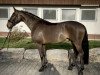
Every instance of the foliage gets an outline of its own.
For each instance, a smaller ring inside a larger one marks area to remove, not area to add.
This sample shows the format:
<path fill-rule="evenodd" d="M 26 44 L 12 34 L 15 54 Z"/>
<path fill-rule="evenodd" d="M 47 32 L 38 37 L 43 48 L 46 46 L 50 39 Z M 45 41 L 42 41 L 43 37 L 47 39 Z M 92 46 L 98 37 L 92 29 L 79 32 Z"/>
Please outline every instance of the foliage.
<path fill-rule="evenodd" d="M 13 41 L 18 41 L 25 38 L 29 36 L 25 31 L 23 32 L 17 28 L 15 28 L 11 33 L 10 40 Z"/>

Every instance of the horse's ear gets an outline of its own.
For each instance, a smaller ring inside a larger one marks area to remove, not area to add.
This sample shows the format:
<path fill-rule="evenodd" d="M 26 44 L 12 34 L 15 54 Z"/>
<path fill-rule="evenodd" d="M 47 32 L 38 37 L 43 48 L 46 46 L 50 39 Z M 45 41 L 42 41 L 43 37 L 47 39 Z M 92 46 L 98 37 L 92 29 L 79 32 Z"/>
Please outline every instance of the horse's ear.
<path fill-rule="evenodd" d="M 13 8 L 15 13 L 15 11 L 17 11 L 14 6 Z"/>

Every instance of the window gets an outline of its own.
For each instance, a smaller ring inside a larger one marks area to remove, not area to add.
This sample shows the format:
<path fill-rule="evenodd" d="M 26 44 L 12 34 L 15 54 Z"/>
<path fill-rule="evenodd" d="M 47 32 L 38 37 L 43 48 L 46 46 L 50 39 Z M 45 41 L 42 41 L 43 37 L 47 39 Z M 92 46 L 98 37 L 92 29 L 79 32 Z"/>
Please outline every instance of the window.
<path fill-rule="evenodd" d="M 75 20 L 76 14 L 76 9 L 62 9 L 62 20 Z"/>
<path fill-rule="evenodd" d="M 43 19 L 51 19 L 56 20 L 56 10 L 54 9 L 49 9 L 51 10 L 47 9 L 43 9 Z"/>
<path fill-rule="evenodd" d="M 35 9 L 31 8 L 25 8 L 25 11 L 27 11 L 35 15 L 39 15 L 37 13 L 37 9 L 33 8 Z"/>
<path fill-rule="evenodd" d="M 95 14 L 97 13 L 95 12 L 97 11 L 93 10 L 82 9 L 81 18 L 81 20 L 95 20 L 97 18 L 95 17 L 96 15 Z"/>
<path fill-rule="evenodd" d="M 0 8 L 0 18 L 4 18 L 4 19 L 8 18 L 8 8 Z"/>

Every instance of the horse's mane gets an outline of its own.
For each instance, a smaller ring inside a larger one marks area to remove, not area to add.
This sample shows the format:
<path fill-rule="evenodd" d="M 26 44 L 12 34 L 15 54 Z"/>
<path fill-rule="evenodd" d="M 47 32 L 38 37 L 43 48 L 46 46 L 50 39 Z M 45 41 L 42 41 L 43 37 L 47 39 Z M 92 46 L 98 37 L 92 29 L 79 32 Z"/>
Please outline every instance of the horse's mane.
<path fill-rule="evenodd" d="M 49 24 L 50 26 L 51 22 L 45 20 L 29 12 L 25 11 L 20 11 L 26 15 L 28 15 L 28 17 L 29 17 L 34 20 L 34 19 L 38 21 L 43 23 L 47 23 L 48 26 Z"/>

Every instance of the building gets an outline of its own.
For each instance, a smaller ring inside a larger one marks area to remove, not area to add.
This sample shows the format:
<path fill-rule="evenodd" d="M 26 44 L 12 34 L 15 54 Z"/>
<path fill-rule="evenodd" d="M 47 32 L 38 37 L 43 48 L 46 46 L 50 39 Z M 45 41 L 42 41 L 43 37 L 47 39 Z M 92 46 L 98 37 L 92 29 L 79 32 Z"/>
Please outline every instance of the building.
<path fill-rule="evenodd" d="M 70 20 L 77 21 L 83 24 L 84 24 L 87 29 L 89 37 L 89 39 L 100 39 L 100 16 L 99 18 L 100 14 L 100 1 L 98 0 L 0 0 L 0 36 L 1 36 L 5 35 L 8 31 L 7 26 L 6 28 L 6 24 L 8 20 L 12 14 L 13 13 L 13 9 L 12 6 L 15 6 L 16 9 L 21 10 L 27 11 L 32 13 L 42 18 L 51 22 L 55 22 L 70 21 Z M 29 34 L 30 32 L 30 31 L 28 27 L 22 22 L 18 24 L 17 27 L 23 31 L 24 30 L 28 32 Z"/>

